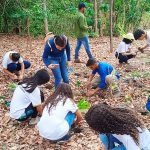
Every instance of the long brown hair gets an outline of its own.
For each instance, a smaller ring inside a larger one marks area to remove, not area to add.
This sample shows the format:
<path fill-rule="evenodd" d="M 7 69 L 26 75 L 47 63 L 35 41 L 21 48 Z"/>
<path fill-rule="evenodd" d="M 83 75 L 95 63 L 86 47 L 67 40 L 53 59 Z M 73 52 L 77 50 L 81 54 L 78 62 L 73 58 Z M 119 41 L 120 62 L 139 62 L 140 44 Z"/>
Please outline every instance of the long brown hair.
<path fill-rule="evenodd" d="M 85 118 L 90 127 L 96 131 L 100 132 L 98 133 L 109 134 L 119 134 L 123 135 L 126 134 L 131 136 L 134 140 L 136 144 L 139 144 L 139 130 L 136 128 L 140 127 L 142 130 L 143 126 L 141 122 L 138 118 L 136 113 L 130 110 L 123 108 L 114 108 L 108 105 L 104 104 L 98 104 L 93 106 L 92 106 L 87 113 L 86 112 Z"/>
<path fill-rule="evenodd" d="M 44 105 L 44 107 L 47 106 L 49 110 L 49 112 L 51 108 L 56 106 L 59 101 L 63 100 L 63 105 L 66 101 L 68 97 L 69 98 L 73 100 L 73 93 L 71 88 L 69 84 L 65 83 L 63 83 L 59 84 L 59 85 L 53 94 L 50 96 L 48 98 L 45 102 Z"/>

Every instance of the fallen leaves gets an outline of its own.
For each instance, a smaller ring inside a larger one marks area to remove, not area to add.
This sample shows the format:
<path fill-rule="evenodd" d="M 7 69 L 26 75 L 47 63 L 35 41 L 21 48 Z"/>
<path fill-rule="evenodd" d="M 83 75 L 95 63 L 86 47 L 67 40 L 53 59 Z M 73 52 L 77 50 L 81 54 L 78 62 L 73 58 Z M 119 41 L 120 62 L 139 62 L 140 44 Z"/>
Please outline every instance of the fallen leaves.
<path fill-rule="evenodd" d="M 100 39 L 98 38 L 94 39 L 90 39 L 91 47 L 93 53 L 97 60 L 101 61 L 105 61 L 113 65 L 122 75 L 120 83 L 121 87 L 121 97 L 117 98 L 110 97 L 109 91 L 105 90 L 98 94 L 91 97 L 85 99 L 92 104 L 95 104 L 101 102 L 105 102 L 110 105 L 124 107 L 129 107 L 132 109 L 141 110 L 145 104 L 147 99 L 147 96 L 150 92 L 150 80 L 149 78 L 150 66 L 149 62 L 150 58 L 150 54 L 139 54 L 137 58 L 131 60 L 130 65 L 123 68 L 118 68 L 118 60 L 114 56 L 114 54 L 109 54 L 109 38 L 105 37 Z M 0 149 L 7 150 L 72 150 L 103 150 L 102 145 L 97 134 L 93 133 L 85 122 L 81 127 L 85 130 L 81 133 L 74 134 L 69 142 L 60 145 L 49 141 L 40 137 L 37 130 L 35 126 L 30 126 L 26 123 L 19 123 L 9 118 L 8 110 L 1 103 L 0 106 Z M 30 61 L 32 65 L 30 69 L 25 72 L 26 76 L 30 76 L 36 71 L 44 67 L 41 56 L 42 56 L 44 46 L 43 43 L 43 39 L 32 39 L 31 49 L 26 50 L 27 44 L 26 37 L 14 36 L 0 36 L 0 62 L 2 59 L 3 54 L 11 49 L 14 49 L 18 51 L 22 54 L 24 58 Z M 80 51 L 80 59 L 85 63 L 79 64 L 73 64 L 73 68 L 70 72 L 70 83 L 72 87 L 74 94 L 74 98 L 77 103 L 85 96 L 85 87 L 91 70 L 88 69 L 85 64 L 88 59 L 87 55 L 83 47 Z M 0 82 L 1 80 L 0 98 L 1 100 L 4 96 L 6 100 L 10 100 L 12 95 L 8 88 L 8 86 L 12 81 L 0 71 Z M 51 79 L 50 83 L 42 87 L 44 93 L 46 98 L 53 92 L 54 78 L 50 72 Z M 143 121 L 146 126 L 150 129 L 150 118 L 147 116 L 143 116 Z M 118 44 L 121 40 L 117 38 L 114 38 L 114 48 L 116 48 Z M 71 44 L 74 49 L 75 47 L 76 40 L 71 40 Z M 125 99 L 130 99 L 127 103 Z M 142 44 L 138 42 L 139 46 Z M 72 51 L 72 55 L 75 53 Z M 2 70 L 1 65 L 0 70 Z"/>

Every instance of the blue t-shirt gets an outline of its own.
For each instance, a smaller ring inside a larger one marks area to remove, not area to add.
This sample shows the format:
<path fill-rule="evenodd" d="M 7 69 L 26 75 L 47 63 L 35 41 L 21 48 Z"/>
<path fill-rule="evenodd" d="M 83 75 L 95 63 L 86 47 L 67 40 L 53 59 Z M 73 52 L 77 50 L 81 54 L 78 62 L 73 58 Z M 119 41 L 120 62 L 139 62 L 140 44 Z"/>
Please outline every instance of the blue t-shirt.
<path fill-rule="evenodd" d="M 43 56 L 42 56 L 44 64 L 47 66 L 49 65 L 49 57 L 55 57 L 53 58 L 61 57 L 65 54 L 65 50 L 67 55 L 67 60 L 70 61 L 70 46 L 68 40 L 67 41 L 66 47 L 64 49 L 60 50 L 57 49 L 54 42 L 54 38 L 53 38 L 49 40 L 50 45 L 49 47 L 48 41 L 46 44 L 44 50 Z"/>
<path fill-rule="evenodd" d="M 98 67 L 97 69 L 92 71 L 92 74 L 96 75 L 94 74 L 98 73 L 100 76 L 101 80 L 99 86 L 100 89 L 103 89 L 107 87 L 107 85 L 105 81 L 106 76 L 110 74 L 112 73 L 110 72 L 112 72 L 114 68 L 109 64 L 105 62 L 99 62 Z M 119 74 L 117 72 L 116 76 L 119 78 Z"/>

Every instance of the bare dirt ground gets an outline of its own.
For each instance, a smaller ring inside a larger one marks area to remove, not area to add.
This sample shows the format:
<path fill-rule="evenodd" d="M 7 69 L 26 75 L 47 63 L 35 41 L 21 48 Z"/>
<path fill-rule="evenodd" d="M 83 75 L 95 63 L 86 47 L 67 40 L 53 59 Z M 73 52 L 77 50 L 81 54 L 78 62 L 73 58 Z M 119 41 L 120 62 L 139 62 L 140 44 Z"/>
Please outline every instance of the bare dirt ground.
<path fill-rule="evenodd" d="M 123 68 L 122 69 L 118 68 L 118 62 L 114 56 L 114 53 L 109 53 L 109 38 L 107 37 L 102 38 L 90 39 L 91 47 L 93 53 L 96 59 L 100 61 L 105 61 L 111 63 L 120 73 L 122 77 L 120 82 L 121 88 L 121 97 L 117 98 L 111 97 L 108 91 L 98 95 L 88 98 L 85 95 L 85 87 L 87 78 L 91 71 L 84 65 L 88 59 L 83 47 L 80 53 L 80 59 L 85 63 L 79 64 L 73 64 L 73 72 L 70 73 L 70 83 L 74 93 L 76 103 L 83 98 L 87 99 L 91 104 L 102 102 L 106 102 L 111 105 L 116 107 L 119 106 L 126 106 L 136 110 L 141 111 L 146 102 L 148 94 L 150 94 L 150 50 L 144 53 L 145 54 L 137 53 L 139 54 L 136 58 L 131 60 L 129 65 Z M 52 143 L 51 142 L 40 137 L 37 130 L 35 126 L 29 126 L 26 122 L 26 124 L 19 123 L 14 121 L 9 118 L 9 110 L 2 104 L 0 104 L 0 149 L 3 150 L 80 150 L 103 150 L 102 146 L 97 134 L 96 134 L 90 129 L 86 123 L 82 124 L 84 129 L 82 133 L 73 135 L 70 141 L 61 145 Z M 2 57 L 4 53 L 10 50 L 16 50 L 20 52 L 25 59 L 29 60 L 32 64 L 31 68 L 26 72 L 26 76 L 30 76 L 36 71 L 44 67 L 42 60 L 42 56 L 44 45 L 43 39 L 30 39 L 31 48 L 26 37 L 8 35 L 4 35 L 0 37 L 0 64 L 2 61 Z M 0 96 L 4 96 L 6 100 L 11 99 L 12 94 L 8 88 L 8 85 L 13 81 L 5 76 L 2 71 L 2 69 L 0 66 L 0 80 L 1 84 L 0 91 Z M 142 119 L 146 127 L 150 128 L 150 116 L 142 116 Z M 71 47 L 72 59 L 73 61 L 73 57 L 75 45 L 75 39 L 70 39 Z M 49 90 L 44 87 L 42 87 L 46 97 L 52 93 L 54 89 Z M 114 38 L 114 51 L 121 40 L 122 39 L 117 38 Z M 132 50 L 136 50 L 137 47 L 143 45 L 144 42 L 135 43 Z M 82 84 L 77 88 L 76 83 L 79 80 Z M 51 75 L 51 80 L 50 84 L 53 85 L 54 79 Z"/>

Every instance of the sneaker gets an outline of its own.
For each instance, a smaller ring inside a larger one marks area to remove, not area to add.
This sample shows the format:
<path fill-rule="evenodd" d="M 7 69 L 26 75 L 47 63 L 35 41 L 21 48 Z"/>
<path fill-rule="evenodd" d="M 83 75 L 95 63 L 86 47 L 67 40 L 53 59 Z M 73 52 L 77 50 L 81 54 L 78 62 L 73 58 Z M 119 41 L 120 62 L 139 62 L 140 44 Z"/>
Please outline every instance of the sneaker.
<path fill-rule="evenodd" d="M 83 63 L 79 60 L 81 59 L 76 59 L 75 58 L 74 63 Z"/>
<path fill-rule="evenodd" d="M 30 122 L 29 120 L 29 125 L 35 125 L 36 124 L 40 121 L 40 117 L 37 116 L 36 118 L 31 118 Z"/>

